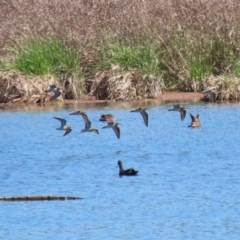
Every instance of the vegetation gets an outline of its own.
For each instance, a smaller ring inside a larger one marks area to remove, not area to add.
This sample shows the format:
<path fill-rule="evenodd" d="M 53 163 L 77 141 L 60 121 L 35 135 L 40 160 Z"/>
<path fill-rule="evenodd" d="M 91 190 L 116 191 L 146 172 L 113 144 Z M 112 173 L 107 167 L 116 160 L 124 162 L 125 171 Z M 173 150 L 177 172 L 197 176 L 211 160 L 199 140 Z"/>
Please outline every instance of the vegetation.
<path fill-rule="evenodd" d="M 102 55 L 100 68 L 109 69 L 113 65 L 118 65 L 125 70 L 135 69 L 139 69 L 142 73 L 147 74 L 151 73 L 155 76 L 161 76 L 163 72 L 163 68 L 161 65 L 161 52 L 151 43 L 143 43 L 139 44 L 137 43 L 133 43 L 129 45 L 125 45 L 121 43 L 117 42 L 116 43 L 107 45 L 102 51 Z"/>
<path fill-rule="evenodd" d="M 1 70 L 17 70 L 26 74 L 45 75 L 56 75 L 60 80 L 62 75 L 73 76 L 80 80 L 90 77 L 98 71 L 110 70 L 117 66 L 122 70 L 127 71 L 134 69 L 142 81 L 145 75 L 154 76 L 158 82 L 162 79 L 167 90 L 175 89 L 185 91 L 199 91 L 206 87 L 207 79 L 211 77 L 211 87 L 214 78 L 228 79 L 225 85 L 229 85 L 229 78 L 234 77 L 234 86 L 238 85 L 238 79 L 240 75 L 240 34 L 239 29 L 240 17 L 239 13 L 240 5 L 237 0 L 202 0 L 198 1 L 188 0 L 173 0 L 165 1 L 153 0 L 149 1 L 141 0 L 123 0 L 81 1 L 55 0 L 48 2 L 34 1 L 14 1 L 2 0 L 0 4 L 0 17 L 1 21 L 0 32 L 0 54 L 2 58 L 0 65 Z M 216 79 L 216 84 L 220 82 Z"/>
<path fill-rule="evenodd" d="M 11 55 L 12 57 L 11 61 L 6 61 L 4 66 L 8 66 L 8 69 L 16 70 L 29 75 L 32 74 L 41 76 L 48 75 L 54 75 L 59 76 L 62 74 L 70 74 L 68 75 L 80 74 L 80 57 L 76 49 L 67 47 L 57 39 L 49 38 L 37 38 L 33 39 L 27 39 L 15 47 Z"/>

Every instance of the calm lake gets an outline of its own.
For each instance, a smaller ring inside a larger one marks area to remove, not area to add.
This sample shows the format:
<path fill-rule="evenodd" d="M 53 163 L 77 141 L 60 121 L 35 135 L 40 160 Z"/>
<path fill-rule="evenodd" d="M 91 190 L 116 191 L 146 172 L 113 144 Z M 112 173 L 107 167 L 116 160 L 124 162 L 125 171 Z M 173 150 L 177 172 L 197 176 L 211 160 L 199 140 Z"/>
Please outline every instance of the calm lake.
<path fill-rule="evenodd" d="M 0 196 L 37 195 L 54 195 L 82 197 L 83 200 L 19 202 L 0 202 L 0 238 L 9 240 L 44 239 L 62 240 L 71 239 L 127 239 L 208 240 L 239 239 L 240 233 L 240 103 L 209 104 L 184 102 L 187 112 L 185 120 L 181 121 L 179 112 L 168 111 L 173 104 L 153 101 L 141 103 L 111 103 L 85 104 L 81 103 L 43 107 L 24 107 L 20 109 L 0 109 L 0 156 L 1 162 L 0 175 L 1 179 Z M 120 123 L 121 135 L 119 140 L 111 129 L 101 129 L 107 124 L 99 121 L 100 116 L 107 113 L 112 113 Z M 79 133 L 84 127 L 83 117 L 68 115 L 71 111 L 80 109 L 86 112 L 93 126 L 99 130 L 99 135 L 92 133 Z M 119 177 L 118 159 L 122 161 L 124 168 L 134 167 L 140 173 L 134 177 Z M 130 110 L 139 106 L 148 107 L 149 127 L 145 126 L 140 113 L 131 113 Z M 52 117 L 63 117 L 73 129 L 71 133 L 63 137 L 64 131 L 56 130 L 61 124 Z M 199 114 L 202 127 L 198 129 L 187 128 L 191 121 L 189 112 L 195 115 Z"/>

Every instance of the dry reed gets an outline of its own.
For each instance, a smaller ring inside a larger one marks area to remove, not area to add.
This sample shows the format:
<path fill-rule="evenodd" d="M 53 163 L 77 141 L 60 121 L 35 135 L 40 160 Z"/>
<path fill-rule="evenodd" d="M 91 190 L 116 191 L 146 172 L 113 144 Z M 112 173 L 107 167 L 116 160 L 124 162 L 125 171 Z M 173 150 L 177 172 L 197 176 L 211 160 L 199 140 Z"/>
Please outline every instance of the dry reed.
<path fill-rule="evenodd" d="M 51 93 L 45 93 L 44 91 L 48 89 L 50 85 L 55 83 L 57 81 L 51 76 L 47 76 L 43 78 L 38 76 L 34 77 L 27 76 L 22 74 L 10 72 L 10 73 L 6 72 L 1 74 L 0 79 L 0 103 L 28 103 L 43 104 L 51 101 L 53 94 Z M 59 101 L 63 100 L 61 96 L 58 100 Z"/>
<path fill-rule="evenodd" d="M 239 46 L 240 0 L 201 0 L 197 1 L 191 0 L 150 0 L 61 0 L 44 1 L 30 0 L 26 1 L 20 0 L 11 1 L 7 0 L 0 0 L 0 55 L 3 57 L 9 54 L 9 47 L 16 45 L 22 39 L 26 36 L 56 36 L 65 42 L 77 44 L 79 51 L 83 54 L 82 63 L 82 67 L 85 71 L 90 73 L 93 65 L 100 60 L 99 53 L 103 46 L 116 40 L 121 39 L 123 43 L 127 44 L 148 39 L 152 39 L 155 44 L 159 44 L 163 48 L 162 61 L 168 74 L 165 80 L 171 82 L 173 78 L 179 80 L 179 86 L 184 85 L 185 90 L 199 90 L 199 88 L 186 86 L 182 83 L 189 77 L 189 67 L 187 64 L 188 58 L 192 58 L 192 52 L 200 51 L 208 46 L 210 59 L 213 65 L 213 73 L 218 75 L 231 73 L 231 62 L 228 58 L 228 54 L 239 54 Z M 223 43 L 229 43 L 229 53 L 221 52 Z M 183 43 L 179 45 L 179 39 L 175 42 L 171 40 L 175 34 L 182 37 Z M 212 42 L 220 44 L 213 47 Z M 76 89 L 71 92 L 77 92 Z M 190 83 L 194 85 L 194 81 Z"/>
<path fill-rule="evenodd" d="M 143 0 L 93 0 L 89 1 L 85 0 L 60 0 L 44 1 L 30 0 L 26 1 L 18 0 L 13 1 L 5 0 L 0 0 L 0 48 L 2 51 L 10 44 L 14 44 L 19 37 L 39 35 L 55 35 L 60 36 L 67 41 L 72 41 L 78 43 L 80 48 L 86 48 L 96 42 L 101 43 L 106 40 L 111 36 L 116 36 L 127 41 L 134 39 L 142 39 L 152 37 L 166 41 L 174 30 L 183 31 L 190 30 L 212 35 L 223 34 L 233 40 L 238 33 L 240 18 L 239 12 L 240 8 L 240 2 L 237 0 L 201 0 L 197 1 L 189 0 L 153 0 L 149 1 Z M 103 35 L 105 33 L 105 40 Z"/>
<path fill-rule="evenodd" d="M 96 96 L 96 99 L 117 100 L 134 100 L 138 99 L 138 100 L 150 98 L 155 98 L 162 94 L 165 87 L 163 81 L 160 77 L 158 78 L 154 77 L 150 75 L 144 75 L 139 74 L 136 70 L 124 71 L 120 70 L 116 65 L 115 68 L 108 71 L 99 72 L 92 77 L 87 79 L 86 82 L 89 88 L 89 94 Z"/>

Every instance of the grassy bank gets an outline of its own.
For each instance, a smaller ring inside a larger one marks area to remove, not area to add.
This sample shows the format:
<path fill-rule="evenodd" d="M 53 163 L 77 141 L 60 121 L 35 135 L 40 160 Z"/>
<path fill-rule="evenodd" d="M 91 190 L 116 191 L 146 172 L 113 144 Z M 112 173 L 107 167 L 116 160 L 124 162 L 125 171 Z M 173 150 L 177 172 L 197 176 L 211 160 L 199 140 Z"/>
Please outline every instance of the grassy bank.
<path fill-rule="evenodd" d="M 80 57 L 78 53 L 76 48 L 67 46 L 63 43 L 57 39 L 51 38 L 45 38 L 39 37 L 32 39 L 27 39 L 23 42 L 18 44 L 13 50 L 11 56 L 11 60 L 5 61 L 4 60 L 6 69 L 19 71 L 29 75 L 32 74 L 41 76 L 48 75 L 52 75 L 59 76 L 62 74 L 76 74 L 81 78 Z"/>
<path fill-rule="evenodd" d="M 209 86 L 215 85 L 212 77 L 216 77 L 216 84 L 219 84 L 219 76 L 225 84 L 217 86 L 225 91 L 230 82 L 234 82 L 234 90 L 238 84 L 238 79 L 240 75 L 240 36 L 239 29 L 240 17 L 239 13 L 240 5 L 239 0 L 212 0 L 208 1 L 202 0 L 196 2 L 191 0 L 167 1 L 154 0 L 150 1 L 126 0 L 78 1 L 56 0 L 42 3 L 38 1 L 25 2 L 21 1 L 11 2 L 4 0 L 0 3 L 2 23 L 0 27 L 0 52 L 1 56 L 0 69 L 6 71 L 17 71 L 29 75 L 52 75 L 61 80 L 66 78 L 75 78 L 74 82 L 79 81 L 84 81 L 98 72 L 111 71 L 116 68 L 122 71 L 134 71 L 135 76 L 139 76 L 138 82 L 144 82 L 144 76 L 149 76 L 161 85 L 162 90 L 200 91 Z M 78 95 L 89 91 L 85 84 L 80 84 L 81 88 Z"/>

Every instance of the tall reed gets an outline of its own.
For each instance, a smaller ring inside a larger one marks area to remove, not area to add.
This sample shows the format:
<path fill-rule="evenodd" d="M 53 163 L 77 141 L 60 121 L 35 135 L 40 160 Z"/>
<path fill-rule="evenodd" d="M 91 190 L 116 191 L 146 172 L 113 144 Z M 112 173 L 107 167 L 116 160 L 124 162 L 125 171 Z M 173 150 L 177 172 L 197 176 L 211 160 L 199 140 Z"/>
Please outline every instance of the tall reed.
<path fill-rule="evenodd" d="M 15 46 L 27 36 L 34 38 L 38 36 L 46 37 L 54 36 L 59 40 L 69 44 L 77 43 L 77 52 L 81 52 L 81 61 L 80 66 L 83 70 L 85 75 L 92 74 L 94 70 L 101 68 L 108 68 L 111 64 L 118 64 L 125 68 L 139 68 L 141 71 L 163 76 L 166 86 L 170 87 L 184 81 L 198 81 L 210 75 L 233 74 L 239 75 L 240 40 L 239 35 L 240 11 L 240 2 L 236 0 L 177 0 L 153 0 L 149 1 L 141 0 L 100 0 L 88 1 L 80 0 L 25 1 L 15 1 L 1 0 L 0 5 L 0 55 L 3 57 L 11 55 L 10 47 Z M 60 62 L 58 68 L 60 73 L 65 67 Z M 70 60 L 67 68 L 71 68 Z M 43 69 L 47 67 L 40 64 Z"/>

